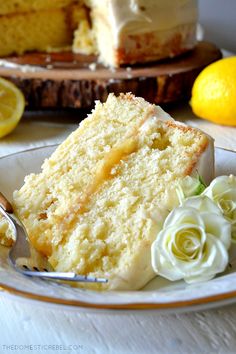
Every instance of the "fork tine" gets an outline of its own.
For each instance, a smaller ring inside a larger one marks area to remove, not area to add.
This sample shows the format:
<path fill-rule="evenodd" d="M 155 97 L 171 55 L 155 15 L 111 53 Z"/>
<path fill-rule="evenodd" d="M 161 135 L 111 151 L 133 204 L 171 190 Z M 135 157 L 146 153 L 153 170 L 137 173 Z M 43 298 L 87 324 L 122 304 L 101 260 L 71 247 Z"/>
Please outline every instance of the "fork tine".
<path fill-rule="evenodd" d="M 34 265 L 32 270 L 26 265 L 18 266 L 16 261 L 20 258 L 30 258 L 31 254 L 30 247 L 28 240 L 27 233 L 24 227 L 16 217 L 13 213 L 13 209 L 11 205 L 0 191 L 0 213 L 6 217 L 13 229 L 16 241 L 13 246 L 9 252 L 9 263 L 13 266 L 15 270 L 27 276 L 44 278 L 46 279 L 67 281 L 82 282 L 101 283 L 105 283 L 109 281 L 104 278 L 98 278 L 89 276 L 79 275 L 75 273 L 71 272 L 57 272 L 51 271 L 51 267 L 49 263 L 43 271 L 40 271 L 38 266 Z M 41 255 L 39 256 L 42 258 L 44 257 Z"/>
<path fill-rule="evenodd" d="M 87 276 L 78 275 L 72 272 L 48 272 L 34 271 L 22 269 L 23 270 L 17 269 L 19 271 L 25 275 L 29 276 L 34 277 L 44 278 L 54 280 L 59 280 L 77 282 L 83 282 L 102 283 L 106 283 L 109 281 L 106 279 Z"/>
<path fill-rule="evenodd" d="M 15 265 L 19 254 L 22 256 L 20 257 L 25 257 L 29 258 L 31 254 L 29 245 L 28 241 L 26 237 L 26 233 L 23 227 L 19 224 L 16 221 L 12 216 L 13 215 L 9 214 L 0 204 L 0 212 L 4 215 L 11 225 L 14 232 L 15 237 L 15 241 L 14 245 L 9 252 L 9 259 L 12 265 Z"/>
<path fill-rule="evenodd" d="M 16 236 L 17 234 L 16 240 L 14 245 L 9 252 L 9 258 L 10 262 L 14 265 L 16 265 L 16 261 L 19 256 L 22 257 L 29 258 L 31 255 L 29 244 L 29 243 L 25 235 L 25 231 L 23 227 L 15 222 L 14 224 L 16 229 Z"/>

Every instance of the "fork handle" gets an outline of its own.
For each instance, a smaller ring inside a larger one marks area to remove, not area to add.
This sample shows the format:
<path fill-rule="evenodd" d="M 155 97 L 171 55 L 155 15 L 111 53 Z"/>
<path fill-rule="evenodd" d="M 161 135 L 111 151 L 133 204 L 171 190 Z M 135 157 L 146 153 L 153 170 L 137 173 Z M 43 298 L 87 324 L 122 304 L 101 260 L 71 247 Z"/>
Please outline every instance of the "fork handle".
<path fill-rule="evenodd" d="M 6 212 L 11 213 L 13 213 L 13 208 L 11 204 L 1 192 L 0 193 L 0 204 Z"/>

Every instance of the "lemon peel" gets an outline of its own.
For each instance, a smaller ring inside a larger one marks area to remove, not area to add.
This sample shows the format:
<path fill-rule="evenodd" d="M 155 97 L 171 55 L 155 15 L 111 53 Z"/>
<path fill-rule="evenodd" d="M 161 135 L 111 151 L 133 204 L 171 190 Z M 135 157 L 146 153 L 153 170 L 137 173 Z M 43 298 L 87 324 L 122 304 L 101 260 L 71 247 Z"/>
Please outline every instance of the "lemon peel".
<path fill-rule="evenodd" d="M 218 124 L 236 126 L 236 101 L 235 97 L 236 91 L 236 56 L 222 59 L 208 66 L 199 74 L 194 83 L 192 90 L 192 97 L 190 103 L 193 111 L 198 117 L 206 119 Z"/>
<path fill-rule="evenodd" d="M 23 95 L 21 91 L 12 83 L 0 77 L 0 138 L 1 138 L 12 132 L 19 122 L 23 114 L 25 106 L 25 100 Z"/>

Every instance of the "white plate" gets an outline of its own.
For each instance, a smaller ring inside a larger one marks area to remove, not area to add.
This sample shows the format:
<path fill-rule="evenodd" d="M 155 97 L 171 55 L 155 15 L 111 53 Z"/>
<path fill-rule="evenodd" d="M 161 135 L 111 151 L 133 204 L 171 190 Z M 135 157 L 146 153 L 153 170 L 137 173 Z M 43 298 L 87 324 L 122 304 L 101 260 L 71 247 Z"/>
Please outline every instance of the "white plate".
<path fill-rule="evenodd" d="M 122 291 L 110 292 L 100 292 L 84 290 L 43 280 L 28 278 L 17 273 L 8 265 L 7 258 L 7 249 L 2 247 L 0 250 L 0 289 L 12 294 L 21 296 L 36 300 L 62 305 L 83 307 L 97 309 L 153 309 L 173 311 L 191 309 L 208 308 L 213 306 L 227 304 L 236 301 L 236 261 L 230 270 L 210 281 L 187 286 L 184 282 L 170 282 L 158 276 L 143 289 L 139 291 L 126 292 Z M 4 157 L 0 159 L 0 190 L 11 200 L 12 192 L 21 186 L 23 182 L 24 176 L 32 172 L 38 172 L 43 161 L 47 157 L 52 153 L 56 146 L 51 146 L 25 151 Z M 216 149 L 216 174 L 219 175 L 232 173 L 236 175 L 236 153 L 231 151 L 220 149 Z"/>

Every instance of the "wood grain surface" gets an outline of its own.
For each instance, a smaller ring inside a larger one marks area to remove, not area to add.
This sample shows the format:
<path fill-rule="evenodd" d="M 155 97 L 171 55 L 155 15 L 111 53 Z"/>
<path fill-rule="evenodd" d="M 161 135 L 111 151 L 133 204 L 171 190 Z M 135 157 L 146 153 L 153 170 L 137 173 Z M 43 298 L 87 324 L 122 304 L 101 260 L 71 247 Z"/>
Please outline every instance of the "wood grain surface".
<path fill-rule="evenodd" d="M 212 62 L 221 58 L 221 51 L 214 45 L 207 42 L 199 42 L 195 49 L 179 57 L 148 64 L 123 67 L 115 70 L 107 68 L 96 62 L 97 58 L 93 56 L 76 55 L 69 52 L 45 54 L 41 53 L 29 53 L 20 57 L 2 58 L 0 61 L 0 75 L 9 79 L 22 89 L 29 107 L 33 109 L 44 108 L 59 108 L 63 107 L 82 108 L 90 108 L 96 99 L 105 101 L 110 92 L 117 94 L 121 92 L 131 92 L 138 96 L 144 97 L 147 101 L 159 104 L 179 101 L 190 97 L 192 85 L 196 77 L 203 68 Z"/>

